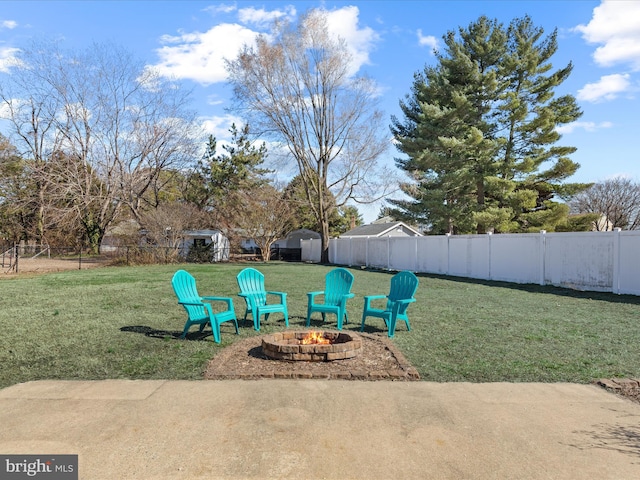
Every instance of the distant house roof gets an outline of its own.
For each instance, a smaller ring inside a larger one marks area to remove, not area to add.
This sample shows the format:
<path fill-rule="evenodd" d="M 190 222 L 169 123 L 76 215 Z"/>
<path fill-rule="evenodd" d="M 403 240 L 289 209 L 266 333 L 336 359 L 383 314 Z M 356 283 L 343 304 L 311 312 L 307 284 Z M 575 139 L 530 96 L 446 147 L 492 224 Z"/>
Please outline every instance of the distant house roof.
<path fill-rule="evenodd" d="M 374 223 L 357 227 L 340 235 L 341 238 L 356 237 L 368 236 L 375 237 L 379 237 L 396 235 L 417 236 L 423 236 L 420 232 L 400 221 L 388 223 Z"/>
<path fill-rule="evenodd" d="M 208 237 L 208 238 L 214 235 L 221 233 L 220 230 L 205 229 L 203 230 L 185 230 L 182 232 L 185 237 L 189 237 L 193 238 L 198 237 Z"/>

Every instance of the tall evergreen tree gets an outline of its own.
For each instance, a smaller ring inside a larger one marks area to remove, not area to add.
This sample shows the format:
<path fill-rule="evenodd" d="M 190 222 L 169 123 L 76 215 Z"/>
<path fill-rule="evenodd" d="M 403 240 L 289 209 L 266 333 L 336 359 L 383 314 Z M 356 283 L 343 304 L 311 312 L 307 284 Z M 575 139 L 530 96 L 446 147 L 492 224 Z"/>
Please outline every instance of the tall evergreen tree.
<path fill-rule="evenodd" d="M 578 169 L 579 165 L 568 158 L 575 148 L 554 145 L 561 139 L 556 127 L 576 120 L 582 114 L 573 96 L 567 95 L 556 98 L 553 90 L 571 74 L 572 64 L 552 72 L 551 56 L 557 51 L 557 32 L 543 38 L 543 29 L 534 26 L 529 17 L 513 20 L 508 28 L 483 16 L 465 28 L 444 35 L 445 50 L 437 55 L 438 64 L 415 74 L 411 92 L 400 104 L 404 119 L 393 118 L 391 127 L 399 150 L 407 157 L 396 159 L 397 164 L 412 179 L 401 186 L 408 200 L 392 200 L 397 217 L 429 225 L 434 233 L 451 233 L 533 231 L 544 228 L 551 231 L 567 221 L 568 207 L 552 200 L 556 196 L 565 196 L 583 189 L 586 185 L 561 183 Z"/>

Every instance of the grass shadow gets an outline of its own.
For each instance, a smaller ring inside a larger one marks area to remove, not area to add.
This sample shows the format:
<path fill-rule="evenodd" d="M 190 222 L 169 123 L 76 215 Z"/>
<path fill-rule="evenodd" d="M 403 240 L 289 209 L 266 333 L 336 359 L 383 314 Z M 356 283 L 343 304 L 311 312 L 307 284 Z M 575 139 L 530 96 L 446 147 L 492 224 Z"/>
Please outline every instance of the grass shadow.
<path fill-rule="evenodd" d="M 125 326 L 120 328 L 120 331 L 125 332 L 131 332 L 145 335 L 145 336 L 164 340 L 167 339 L 177 339 L 193 341 L 203 341 L 208 337 L 212 337 L 212 332 L 207 330 L 201 332 L 197 331 L 188 332 L 185 338 L 181 338 L 182 331 L 172 331 L 156 329 L 151 327 L 138 325 L 139 326 Z"/>
<path fill-rule="evenodd" d="M 566 287 L 555 286 L 551 285 L 523 284 L 492 280 L 488 280 L 429 273 L 415 273 L 418 278 L 427 278 L 436 280 L 447 281 L 463 284 L 480 285 L 503 288 L 531 293 L 539 293 L 581 299 L 604 301 L 615 303 L 622 303 L 627 304 L 640 305 L 640 296 L 625 294 L 617 294 L 610 292 L 602 292 L 583 290 L 577 290 Z M 391 276 L 395 275 L 398 271 L 360 267 L 360 269 L 372 272 L 381 273 Z"/>
<path fill-rule="evenodd" d="M 640 296 L 621 294 L 616 294 L 609 292 L 601 292 L 581 290 L 575 290 L 568 288 L 547 285 L 527 284 L 520 284 L 507 282 L 441 275 L 433 274 L 417 273 L 418 278 L 428 278 L 459 283 L 503 288 L 531 293 L 539 293 L 581 299 L 604 301 L 615 303 L 622 303 L 627 304 L 640 305 Z"/>

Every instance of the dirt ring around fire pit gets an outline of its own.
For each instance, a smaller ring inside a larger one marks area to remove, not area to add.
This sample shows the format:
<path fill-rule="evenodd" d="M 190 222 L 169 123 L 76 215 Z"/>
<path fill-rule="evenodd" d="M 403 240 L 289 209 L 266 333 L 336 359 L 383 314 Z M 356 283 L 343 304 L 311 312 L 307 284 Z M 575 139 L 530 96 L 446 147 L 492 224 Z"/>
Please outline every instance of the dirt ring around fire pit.
<path fill-rule="evenodd" d="M 264 336 L 262 340 L 262 351 L 267 357 L 277 360 L 306 361 L 331 361 L 349 359 L 355 357 L 362 349 L 362 341 L 358 335 L 350 332 L 328 331 L 286 331 Z"/>
<path fill-rule="evenodd" d="M 221 350 L 208 362 L 204 374 L 204 379 L 213 380 L 241 379 L 246 380 L 271 378 L 298 379 L 360 380 L 371 381 L 385 380 L 390 381 L 416 381 L 420 379 L 418 372 L 408 361 L 391 340 L 387 338 L 386 333 L 372 334 L 359 332 L 357 335 L 362 343 L 362 349 L 355 357 L 330 361 L 309 361 L 275 360 L 265 355 L 262 348 L 262 336 L 257 335 L 237 341 Z"/>

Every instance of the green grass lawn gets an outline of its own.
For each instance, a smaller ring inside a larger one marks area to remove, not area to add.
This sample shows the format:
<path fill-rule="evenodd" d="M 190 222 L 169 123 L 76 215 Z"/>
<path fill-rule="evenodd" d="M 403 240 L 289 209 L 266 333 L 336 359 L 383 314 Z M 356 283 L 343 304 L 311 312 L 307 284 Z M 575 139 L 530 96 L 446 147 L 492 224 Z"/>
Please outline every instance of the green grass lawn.
<path fill-rule="evenodd" d="M 236 275 L 246 264 L 191 264 L 132 267 L 113 267 L 30 276 L 6 277 L 0 280 L 0 387 L 37 379 L 201 379 L 207 361 L 233 342 L 255 334 L 250 321 L 242 322 L 244 303 L 237 296 Z M 399 323 L 394 341 L 426 381 L 495 381 L 588 382 L 601 377 L 640 377 L 640 297 L 576 291 L 562 289 L 421 275 L 416 302 L 408 309 L 413 331 L 407 332 L 403 323 Z M 222 325 L 222 344 L 214 344 L 211 335 L 201 337 L 194 326 L 188 340 L 179 340 L 186 316 L 171 288 L 171 277 L 178 268 L 185 268 L 196 278 L 200 295 L 232 295 L 241 328 L 237 337 L 230 322 Z M 275 262 L 268 264 L 251 264 L 265 273 L 267 290 L 287 291 L 291 328 L 304 328 L 307 291 L 322 290 L 327 266 Z M 350 321 L 344 328 L 359 330 L 364 295 L 387 293 L 391 273 L 353 269 L 355 298 L 348 302 Z M 276 314 L 262 324 L 261 334 L 285 329 L 281 316 Z M 382 320 L 370 318 L 365 332 L 382 332 Z M 329 318 L 328 327 L 335 328 L 335 319 Z"/>

